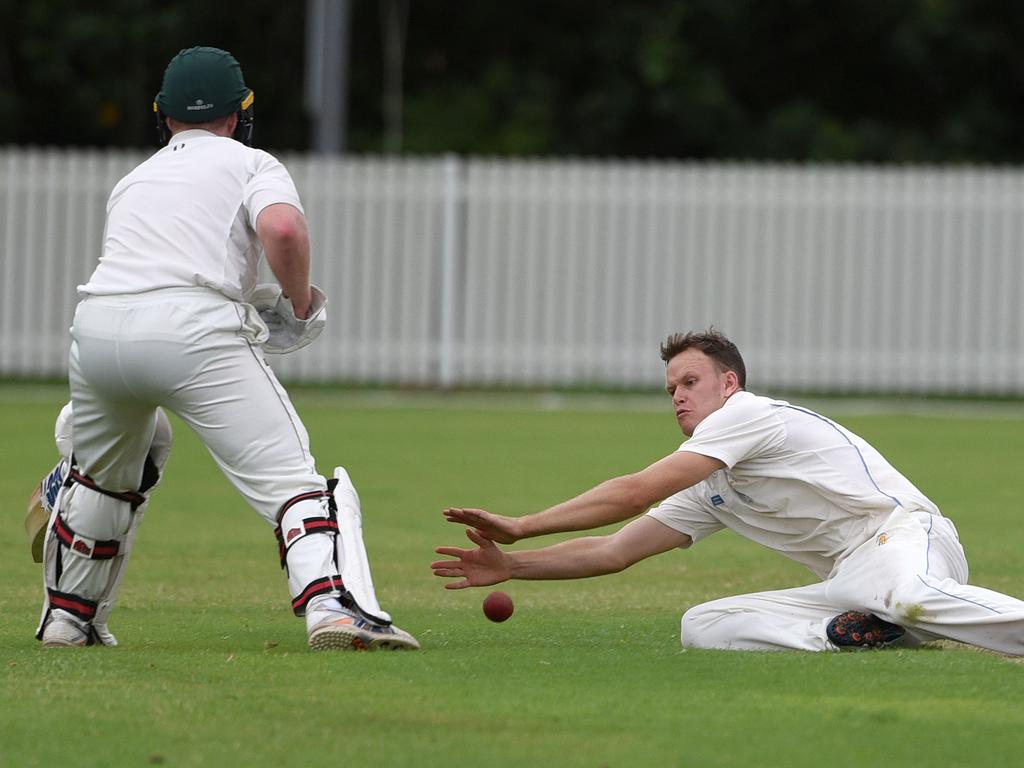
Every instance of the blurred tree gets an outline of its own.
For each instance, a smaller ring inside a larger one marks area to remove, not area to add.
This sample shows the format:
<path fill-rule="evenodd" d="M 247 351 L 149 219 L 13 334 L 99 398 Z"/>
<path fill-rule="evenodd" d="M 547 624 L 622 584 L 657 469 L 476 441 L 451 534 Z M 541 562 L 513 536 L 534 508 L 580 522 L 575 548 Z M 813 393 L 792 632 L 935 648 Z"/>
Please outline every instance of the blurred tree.
<path fill-rule="evenodd" d="M 1024 118 L 1024 61 L 1016 49 L 1024 31 L 1024 4 L 1010 0 L 771 0 L 631 0 L 544 0 L 449 2 L 438 0 L 352 0 L 349 149 L 361 152 L 611 156 L 889 162 L 1022 162 L 1024 150 L 1017 128 Z M 66 0 L 0 0 L 0 144 L 151 145 L 151 103 L 167 60 L 180 48 L 197 44 L 219 45 L 235 53 L 257 95 L 257 143 L 273 149 L 305 149 L 310 127 L 302 103 L 304 4 L 251 0 L 241 6 L 200 1 L 110 0 L 97 10 Z"/>
<path fill-rule="evenodd" d="M 160 87 L 164 67 L 175 52 L 193 45 L 212 45 L 228 49 L 241 61 L 249 85 L 256 91 L 257 129 L 261 144 L 281 147 L 301 146 L 307 135 L 302 109 L 302 14 L 283 3 L 251 2 L 244 7 L 191 0 L 171 4 L 149 0 L 109 0 L 101 4 L 85 4 L 71 0 L 0 0 L 0 144 L 104 146 L 153 146 L 156 138 L 152 101 Z M 259 117 L 265 103 L 268 120 Z"/>

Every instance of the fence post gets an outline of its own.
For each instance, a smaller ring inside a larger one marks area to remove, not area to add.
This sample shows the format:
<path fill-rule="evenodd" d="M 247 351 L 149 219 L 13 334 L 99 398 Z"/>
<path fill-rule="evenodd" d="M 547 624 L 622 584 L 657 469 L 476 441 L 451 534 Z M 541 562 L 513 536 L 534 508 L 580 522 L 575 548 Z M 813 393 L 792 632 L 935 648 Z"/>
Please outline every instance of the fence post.
<path fill-rule="evenodd" d="M 438 382 L 441 389 L 449 389 L 457 383 L 456 360 L 456 321 L 458 306 L 458 259 L 462 224 L 461 217 L 461 197 L 460 178 L 461 164 L 457 154 L 446 154 L 443 159 L 443 219 L 441 243 L 441 270 L 439 362 Z"/>

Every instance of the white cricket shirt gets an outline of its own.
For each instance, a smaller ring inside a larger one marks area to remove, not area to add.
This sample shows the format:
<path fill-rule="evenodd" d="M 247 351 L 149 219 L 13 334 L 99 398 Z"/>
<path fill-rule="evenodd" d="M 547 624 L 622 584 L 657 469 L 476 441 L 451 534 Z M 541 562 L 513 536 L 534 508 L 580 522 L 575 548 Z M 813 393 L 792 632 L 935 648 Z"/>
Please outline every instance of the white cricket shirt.
<path fill-rule="evenodd" d="M 897 506 L 939 515 L 937 507 L 863 439 L 819 413 L 740 390 L 698 425 L 691 438 L 678 449 L 720 459 L 726 466 L 703 481 L 668 498 L 647 514 L 697 541 L 725 527 L 807 566 L 820 578 L 825 578 L 845 555 L 870 538 Z"/>
<path fill-rule="evenodd" d="M 130 294 L 175 287 L 208 287 L 234 300 L 245 300 L 255 286 L 262 248 L 255 234 L 255 222 L 261 210 L 272 203 L 287 203 L 303 211 L 292 179 L 282 164 L 268 153 L 200 129 L 180 132 L 165 146 L 119 181 L 109 197 L 101 258 L 89 281 L 77 289 L 82 296 Z"/>

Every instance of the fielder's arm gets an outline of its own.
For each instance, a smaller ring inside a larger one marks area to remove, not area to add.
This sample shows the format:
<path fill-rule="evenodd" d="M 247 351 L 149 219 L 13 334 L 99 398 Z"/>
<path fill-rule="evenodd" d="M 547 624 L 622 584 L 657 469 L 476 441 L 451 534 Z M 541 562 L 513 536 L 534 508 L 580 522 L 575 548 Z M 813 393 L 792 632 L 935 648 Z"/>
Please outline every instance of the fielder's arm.
<path fill-rule="evenodd" d="M 453 547 L 438 547 L 436 553 L 456 558 L 431 563 L 434 576 L 462 579 L 445 585 L 446 589 L 487 586 L 511 579 L 536 580 L 570 579 L 590 577 L 620 572 L 643 559 L 675 548 L 688 546 L 691 542 L 690 536 L 678 532 L 649 516 L 645 516 L 631 522 L 615 533 L 607 536 L 578 538 L 540 549 L 504 552 L 493 542 L 471 529 L 467 529 L 467 535 L 478 547 L 472 550 Z"/>
<path fill-rule="evenodd" d="M 589 530 L 629 519 L 668 497 L 705 479 L 715 471 L 723 468 L 724 464 L 717 459 L 681 450 L 663 458 L 639 472 L 610 479 L 574 498 L 537 513 L 520 517 L 495 515 L 484 510 L 465 508 L 450 508 L 443 511 L 447 521 L 473 527 L 495 542 L 510 544 L 521 539 L 559 532 Z"/>
<path fill-rule="evenodd" d="M 291 301 L 297 318 L 304 319 L 308 313 L 312 299 L 310 283 L 310 243 L 307 223 L 304 215 L 295 207 L 286 203 L 275 203 L 264 208 L 259 214 L 256 221 L 256 234 L 263 246 L 268 264 L 284 293 Z"/>

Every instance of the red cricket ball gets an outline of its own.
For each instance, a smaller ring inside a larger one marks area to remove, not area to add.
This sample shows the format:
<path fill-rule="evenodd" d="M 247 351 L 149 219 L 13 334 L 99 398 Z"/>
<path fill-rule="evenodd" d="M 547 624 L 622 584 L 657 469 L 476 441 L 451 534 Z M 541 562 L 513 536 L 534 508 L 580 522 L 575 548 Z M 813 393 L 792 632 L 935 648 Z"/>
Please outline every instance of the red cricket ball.
<path fill-rule="evenodd" d="M 499 591 L 494 591 L 487 595 L 483 602 L 483 611 L 487 618 L 495 622 L 502 622 L 508 619 L 512 614 L 514 610 L 514 605 L 512 600 L 505 592 Z"/>

